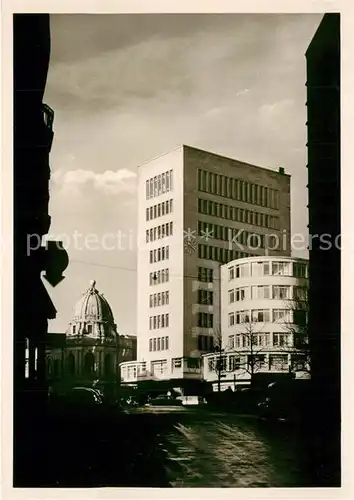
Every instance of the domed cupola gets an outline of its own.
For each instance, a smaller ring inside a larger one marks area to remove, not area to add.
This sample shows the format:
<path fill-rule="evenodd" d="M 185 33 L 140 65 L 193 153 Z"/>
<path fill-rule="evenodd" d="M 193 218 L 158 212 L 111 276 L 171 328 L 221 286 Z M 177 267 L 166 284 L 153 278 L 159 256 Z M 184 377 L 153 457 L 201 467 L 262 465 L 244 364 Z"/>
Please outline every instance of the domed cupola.
<path fill-rule="evenodd" d="M 73 319 L 70 323 L 68 333 L 69 336 L 87 336 L 97 338 L 113 337 L 116 333 L 116 327 L 111 307 L 103 295 L 96 288 L 96 282 L 92 280 L 89 287 L 74 307 Z"/>

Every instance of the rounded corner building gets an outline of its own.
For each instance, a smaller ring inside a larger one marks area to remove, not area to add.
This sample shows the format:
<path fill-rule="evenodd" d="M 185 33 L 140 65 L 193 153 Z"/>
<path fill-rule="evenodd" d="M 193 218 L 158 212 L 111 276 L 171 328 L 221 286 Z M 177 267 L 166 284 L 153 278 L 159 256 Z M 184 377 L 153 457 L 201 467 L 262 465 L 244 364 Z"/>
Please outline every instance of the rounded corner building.
<path fill-rule="evenodd" d="M 214 352 L 204 355 L 203 372 L 205 379 L 213 384 L 214 390 L 218 390 L 217 385 L 220 384 L 220 390 L 235 389 L 249 385 L 255 374 L 283 374 L 290 373 L 297 377 L 307 377 L 309 370 L 309 356 L 307 330 L 308 261 L 303 259 L 279 256 L 258 256 L 238 259 L 221 266 L 220 290 L 221 294 L 221 316 L 222 350 L 218 355 Z"/>

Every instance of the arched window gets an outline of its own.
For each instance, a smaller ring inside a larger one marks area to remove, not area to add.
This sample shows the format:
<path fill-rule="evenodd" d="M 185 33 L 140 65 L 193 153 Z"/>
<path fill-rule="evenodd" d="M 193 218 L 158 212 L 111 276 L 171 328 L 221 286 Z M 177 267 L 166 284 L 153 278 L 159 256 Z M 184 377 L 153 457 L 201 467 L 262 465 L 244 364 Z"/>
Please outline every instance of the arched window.
<path fill-rule="evenodd" d="M 84 358 L 84 373 L 87 375 L 92 375 L 94 372 L 94 356 L 91 352 L 87 352 Z"/>
<path fill-rule="evenodd" d="M 75 373 L 75 358 L 73 353 L 71 351 L 68 356 L 68 372 L 70 375 L 74 375 Z"/>

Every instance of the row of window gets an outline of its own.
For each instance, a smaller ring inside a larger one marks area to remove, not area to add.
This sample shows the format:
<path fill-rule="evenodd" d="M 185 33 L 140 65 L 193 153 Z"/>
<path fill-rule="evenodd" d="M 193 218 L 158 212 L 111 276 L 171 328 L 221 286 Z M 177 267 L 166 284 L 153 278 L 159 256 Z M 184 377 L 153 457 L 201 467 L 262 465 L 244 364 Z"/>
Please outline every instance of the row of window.
<path fill-rule="evenodd" d="M 228 314 L 229 322 L 229 326 L 232 326 L 236 324 L 248 323 L 261 322 L 272 322 L 277 323 L 281 322 L 288 323 L 292 323 L 293 317 L 293 311 L 288 309 L 275 309 L 271 310 L 267 309 L 258 309 L 250 311 L 246 310 L 242 310 L 230 313 Z"/>
<path fill-rule="evenodd" d="M 151 294 L 150 293 L 149 300 L 149 308 L 162 306 L 170 304 L 169 303 L 169 290 L 157 293 Z"/>
<path fill-rule="evenodd" d="M 198 244 L 198 258 L 211 260 L 219 262 L 223 264 L 237 259 L 244 258 L 252 256 L 253 255 L 246 253 L 248 252 L 243 252 L 227 248 L 216 247 L 210 245 Z"/>
<path fill-rule="evenodd" d="M 255 355 L 242 356 L 232 355 L 212 358 L 208 360 L 208 367 L 209 371 L 213 371 L 217 370 L 222 372 L 227 371 L 234 371 L 242 369 L 242 368 L 248 370 L 252 367 L 253 371 L 256 371 L 260 369 L 281 370 L 283 371 L 288 370 L 289 364 L 289 359 L 287 354 L 270 354 L 267 356 L 263 354 L 259 354 Z"/>
<path fill-rule="evenodd" d="M 170 222 L 158 226 L 153 228 L 147 229 L 146 232 L 146 243 L 151 242 L 170 236 L 172 236 L 173 232 L 173 224 L 174 223 Z"/>
<path fill-rule="evenodd" d="M 240 208 L 218 203 L 213 201 L 198 198 L 198 212 L 202 214 L 208 215 L 244 223 L 257 226 L 279 230 L 280 226 L 279 217 Z"/>
<path fill-rule="evenodd" d="M 250 233 L 242 229 L 232 228 L 215 224 L 198 221 L 198 234 L 207 240 L 211 238 L 250 247 L 255 249 L 264 248 L 266 242 L 269 247 L 276 250 L 277 242 L 274 235 L 269 235 Z"/>
<path fill-rule="evenodd" d="M 198 281 L 203 282 L 213 282 L 213 269 L 208 268 L 198 267 Z"/>
<path fill-rule="evenodd" d="M 167 335 L 166 337 L 162 337 L 152 338 L 149 339 L 149 350 L 150 352 L 157 351 L 161 351 L 168 350 L 169 348 L 169 338 Z"/>
<path fill-rule="evenodd" d="M 198 304 L 209 305 L 213 305 L 213 292 L 211 291 L 200 289 L 198 289 L 197 294 L 197 302 Z"/>
<path fill-rule="evenodd" d="M 200 312 L 197 315 L 197 325 L 198 327 L 207 328 L 213 328 L 213 314 Z"/>
<path fill-rule="evenodd" d="M 274 276 L 291 276 L 299 278 L 308 278 L 308 269 L 306 263 L 283 261 L 271 261 L 265 262 L 261 262 L 258 262 L 239 264 L 228 268 L 229 274 L 229 280 L 242 277 L 256 277 L 273 275 Z"/>
<path fill-rule="evenodd" d="M 149 260 L 150 258 L 150 263 L 154 263 L 166 260 L 170 259 L 169 258 L 169 246 L 166 246 L 152 250 L 150 250 L 150 255 Z"/>
<path fill-rule="evenodd" d="M 167 215 L 172 212 L 173 206 L 173 200 L 171 199 L 160 203 L 147 208 L 146 209 L 146 219 L 147 221 L 152 220 L 161 216 Z"/>
<path fill-rule="evenodd" d="M 232 349 L 238 348 L 261 347 L 285 347 L 291 345 L 292 339 L 292 334 L 288 333 L 279 332 L 273 333 L 265 332 L 260 333 L 242 334 L 237 334 L 229 336 L 229 340 L 228 347 Z"/>
<path fill-rule="evenodd" d="M 252 204 L 266 207 L 279 210 L 279 191 L 271 188 L 254 184 L 248 182 L 199 169 L 198 170 L 198 190 L 201 191 L 236 200 Z"/>
<path fill-rule="evenodd" d="M 152 271 L 149 275 L 149 282 L 150 286 L 154 285 L 158 285 L 162 283 L 165 283 L 169 281 L 169 269 L 167 268 L 165 269 L 160 270 L 153 272 Z"/>
<path fill-rule="evenodd" d="M 146 183 L 146 199 L 148 200 L 161 195 L 161 194 L 166 193 L 172 191 L 173 185 L 173 172 L 174 171 L 170 170 L 165 172 L 147 180 Z"/>
<path fill-rule="evenodd" d="M 239 287 L 228 291 L 229 299 L 229 304 L 236 302 L 250 299 L 254 300 L 265 299 L 291 300 L 306 301 L 307 297 L 307 287 L 280 285 L 256 285 L 251 287 Z"/>
<path fill-rule="evenodd" d="M 163 328 L 168 328 L 169 326 L 169 315 L 167 312 L 166 314 L 162 314 L 154 316 L 150 316 L 149 319 L 149 330 L 153 330 Z"/>

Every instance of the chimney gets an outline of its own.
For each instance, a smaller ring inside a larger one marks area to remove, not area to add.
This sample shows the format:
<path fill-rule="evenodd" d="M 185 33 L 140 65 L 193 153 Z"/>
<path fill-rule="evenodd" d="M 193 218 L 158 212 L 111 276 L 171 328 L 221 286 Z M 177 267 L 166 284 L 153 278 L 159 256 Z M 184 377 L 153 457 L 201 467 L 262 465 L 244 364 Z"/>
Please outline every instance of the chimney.
<path fill-rule="evenodd" d="M 283 167 L 279 167 L 279 173 L 280 175 L 284 175 L 285 173 L 285 171 Z"/>

